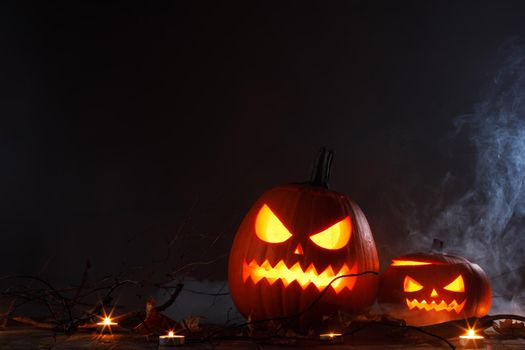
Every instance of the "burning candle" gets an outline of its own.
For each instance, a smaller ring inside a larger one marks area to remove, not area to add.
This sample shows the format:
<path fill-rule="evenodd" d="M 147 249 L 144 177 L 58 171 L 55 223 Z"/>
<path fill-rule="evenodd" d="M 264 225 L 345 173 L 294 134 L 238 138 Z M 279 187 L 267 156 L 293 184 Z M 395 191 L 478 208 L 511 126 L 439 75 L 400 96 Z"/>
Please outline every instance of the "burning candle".
<path fill-rule="evenodd" d="M 167 335 L 165 335 L 159 336 L 159 347 L 173 347 L 180 346 L 184 345 L 185 340 L 185 336 L 181 335 L 175 335 L 173 331 L 169 331 Z"/>
<path fill-rule="evenodd" d="M 335 333 L 331 332 L 331 333 L 320 334 L 320 338 L 321 342 L 336 343 L 343 343 L 343 338 L 341 333 Z"/>
<path fill-rule="evenodd" d="M 474 330 L 475 329 L 469 329 L 466 334 L 459 337 L 459 342 L 462 347 L 467 348 L 478 348 L 482 346 L 483 345 L 484 337 L 476 334 Z"/>
<path fill-rule="evenodd" d="M 103 333 L 107 328 L 107 331 L 111 333 L 111 327 L 113 326 L 115 327 L 119 324 L 117 323 L 112 321 L 110 317 L 109 316 L 105 316 L 102 322 L 97 323 L 97 331 L 98 329 L 99 333 Z"/>

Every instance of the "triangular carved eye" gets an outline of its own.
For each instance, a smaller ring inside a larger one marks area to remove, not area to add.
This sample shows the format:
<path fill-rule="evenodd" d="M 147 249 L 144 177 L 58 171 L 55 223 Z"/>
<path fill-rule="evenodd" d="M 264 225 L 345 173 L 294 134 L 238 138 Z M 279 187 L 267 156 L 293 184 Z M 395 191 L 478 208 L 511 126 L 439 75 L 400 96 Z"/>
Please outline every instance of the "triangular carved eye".
<path fill-rule="evenodd" d="M 280 243 L 284 242 L 289 239 L 292 235 L 289 231 L 279 219 L 265 203 L 258 213 L 255 222 L 255 231 L 258 237 L 262 240 L 269 243 Z"/>
<path fill-rule="evenodd" d="M 408 276 L 406 276 L 404 280 L 404 291 L 407 292 L 415 292 L 420 290 L 423 289 L 423 286 L 418 282 L 414 279 Z"/>
<path fill-rule="evenodd" d="M 346 246 L 351 236 L 352 230 L 351 222 L 348 216 L 347 217 L 333 225 L 321 232 L 310 236 L 310 239 L 316 244 L 321 247 L 326 249 L 333 250 L 340 249 Z"/>
<path fill-rule="evenodd" d="M 461 275 L 459 275 L 456 279 L 442 289 L 444 289 L 449 291 L 458 292 L 464 292 L 464 283 L 463 279 Z"/>

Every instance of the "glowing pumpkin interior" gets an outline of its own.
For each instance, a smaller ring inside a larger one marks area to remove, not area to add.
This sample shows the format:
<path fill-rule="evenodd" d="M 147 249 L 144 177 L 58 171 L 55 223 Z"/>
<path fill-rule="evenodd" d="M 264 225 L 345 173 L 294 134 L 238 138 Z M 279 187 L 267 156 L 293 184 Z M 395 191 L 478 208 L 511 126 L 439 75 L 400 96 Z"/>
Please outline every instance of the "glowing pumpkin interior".
<path fill-rule="evenodd" d="M 309 285 L 313 285 L 320 290 L 324 289 L 336 277 L 356 272 L 357 266 L 349 266 L 345 263 L 335 271 L 330 264 L 320 272 L 313 262 L 306 267 L 302 267 L 298 261 L 288 267 L 284 260 L 280 260 L 273 265 L 267 260 L 260 264 L 255 259 L 243 262 L 243 281 L 246 282 L 249 278 L 257 285 L 263 278 L 272 286 L 279 279 L 285 287 L 295 281 L 305 290 Z M 313 243 L 315 247 L 330 251 L 336 251 L 346 247 L 351 238 L 352 230 L 351 218 L 347 216 L 321 231 L 308 235 L 308 242 L 294 244 L 294 254 L 299 256 L 304 254 L 303 245 Z M 294 235 L 271 209 L 267 204 L 263 204 L 257 214 L 255 221 L 255 235 L 264 242 L 273 245 L 283 244 L 293 237 Z M 345 288 L 352 289 L 356 281 L 355 277 L 335 280 L 331 285 L 335 292 L 339 293 Z"/>
<path fill-rule="evenodd" d="M 463 277 L 460 273 L 451 281 L 444 285 L 439 282 L 440 278 L 433 278 L 430 284 L 421 282 L 412 276 L 406 275 L 403 281 L 403 290 L 406 296 L 405 303 L 409 310 L 439 311 L 455 312 L 458 314 L 462 311 L 466 303 L 465 290 L 465 285 Z M 439 265 L 444 264 L 430 262 L 407 260 L 393 260 L 391 266 L 408 266 Z"/>
<path fill-rule="evenodd" d="M 257 236 L 262 240 L 268 243 L 282 243 L 288 240 L 293 235 L 272 211 L 267 204 L 264 204 L 257 214 L 255 224 L 255 231 Z M 342 220 L 334 224 L 322 231 L 314 234 L 309 237 L 312 242 L 322 248 L 330 250 L 337 250 L 345 247 L 350 239 L 352 230 L 350 219 L 348 216 Z"/>
<path fill-rule="evenodd" d="M 422 326 L 466 318 L 486 316 L 491 307 L 491 293 L 490 282 L 481 267 L 463 257 L 434 251 L 426 253 L 420 252 L 408 254 L 394 258 L 388 268 L 382 273 L 378 297 L 378 302 L 384 312 L 395 318 L 403 319 L 410 325 Z"/>

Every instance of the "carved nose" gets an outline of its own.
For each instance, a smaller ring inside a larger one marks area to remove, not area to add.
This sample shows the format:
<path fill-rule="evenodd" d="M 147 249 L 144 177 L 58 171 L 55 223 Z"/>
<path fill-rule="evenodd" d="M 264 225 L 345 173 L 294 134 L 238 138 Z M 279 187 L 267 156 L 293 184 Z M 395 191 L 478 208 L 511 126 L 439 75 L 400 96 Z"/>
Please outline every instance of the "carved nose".
<path fill-rule="evenodd" d="M 434 288 L 431 293 L 431 297 L 438 297 L 438 294 L 436 290 Z"/>
<path fill-rule="evenodd" d="M 295 254 L 299 255 L 303 255 L 303 250 L 301 244 L 298 244 L 294 252 Z"/>

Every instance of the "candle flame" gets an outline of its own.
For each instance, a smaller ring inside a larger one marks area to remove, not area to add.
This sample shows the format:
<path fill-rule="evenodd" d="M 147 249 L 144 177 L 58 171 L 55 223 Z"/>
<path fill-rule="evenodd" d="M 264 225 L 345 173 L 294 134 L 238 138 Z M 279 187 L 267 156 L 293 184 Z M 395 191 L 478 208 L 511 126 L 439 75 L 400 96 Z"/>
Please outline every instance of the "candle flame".
<path fill-rule="evenodd" d="M 105 328 L 107 327 L 110 328 L 111 326 L 115 326 L 118 324 L 114 322 L 113 321 L 110 316 L 105 316 L 102 320 L 101 322 L 97 323 L 97 325 L 102 326 Z"/>
<path fill-rule="evenodd" d="M 469 339 L 476 340 L 483 339 L 484 337 L 480 335 L 477 335 L 474 329 L 468 329 L 465 335 L 461 335 L 460 338 L 463 339 Z"/>
<path fill-rule="evenodd" d="M 328 333 L 320 334 L 320 336 L 324 336 L 326 337 L 333 338 L 341 336 L 341 333 L 337 333 L 332 332 Z"/>

